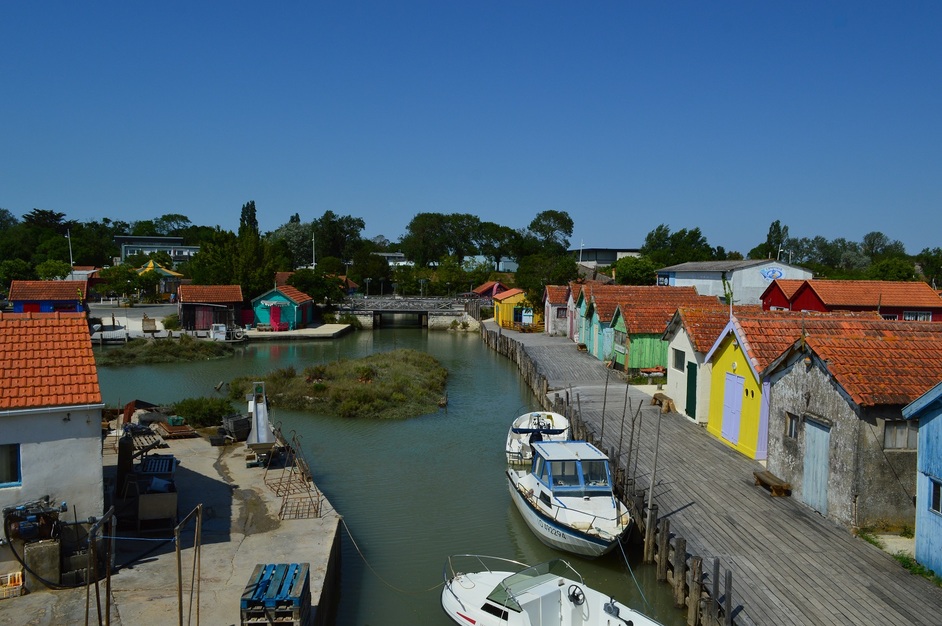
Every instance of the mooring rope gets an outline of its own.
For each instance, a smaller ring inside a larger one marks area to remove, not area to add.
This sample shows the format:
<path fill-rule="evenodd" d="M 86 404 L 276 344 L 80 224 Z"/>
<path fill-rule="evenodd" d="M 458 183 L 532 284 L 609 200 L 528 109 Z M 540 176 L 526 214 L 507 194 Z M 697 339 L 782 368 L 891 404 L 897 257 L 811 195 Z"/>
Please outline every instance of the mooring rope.
<path fill-rule="evenodd" d="M 429 588 L 420 590 L 407 590 L 396 586 L 384 579 L 372 566 L 367 560 L 365 556 L 357 544 L 344 518 L 341 517 L 341 521 L 346 532 L 358 554 L 366 566 L 377 579 L 392 590 L 409 595 L 415 595 L 430 592 L 444 585 L 443 581 Z"/>
<path fill-rule="evenodd" d="M 617 541 L 627 568 L 638 589 L 640 595 L 649 612 L 653 609 L 647 600 L 639 583 L 637 580 L 631 567 L 621 541 Z"/>

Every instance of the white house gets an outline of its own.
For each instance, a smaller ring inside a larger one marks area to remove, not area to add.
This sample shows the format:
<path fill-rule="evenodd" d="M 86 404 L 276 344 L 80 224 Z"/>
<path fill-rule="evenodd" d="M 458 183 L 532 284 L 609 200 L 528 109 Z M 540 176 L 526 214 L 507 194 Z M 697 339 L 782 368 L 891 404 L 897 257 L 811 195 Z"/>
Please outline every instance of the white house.
<path fill-rule="evenodd" d="M 103 491 L 101 421 L 103 406 L 87 321 L 85 313 L 0 313 L 0 447 L 0 509 L 8 509 L 47 497 L 58 506 L 65 502 L 71 519 L 73 514 L 82 520 L 103 515 Z M 20 569 L 7 543 L 0 547 L 0 574 Z"/>
<path fill-rule="evenodd" d="M 689 262 L 663 268 L 657 270 L 657 284 L 663 286 L 695 286 L 699 295 L 713 295 L 727 301 L 730 293 L 734 304 L 759 304 L 761 296 L 774 279 L 791 279 L 808 280 L 812 278 L 812 272 L 806 269 L 771 259 L 756 260 Z"/>

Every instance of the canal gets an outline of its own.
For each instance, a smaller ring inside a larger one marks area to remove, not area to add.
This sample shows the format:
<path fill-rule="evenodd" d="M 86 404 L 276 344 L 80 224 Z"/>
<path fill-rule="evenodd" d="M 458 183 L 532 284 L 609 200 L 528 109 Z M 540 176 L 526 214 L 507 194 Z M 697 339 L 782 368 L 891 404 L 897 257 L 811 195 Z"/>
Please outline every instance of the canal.
<path fill-rule="evenodd" d="M 355 332 L 332 341 L 252 343 L 239 347 L 235 358 L 211 362 L 98 369 L 103 398 L 108 406 L 119 406 L 135 398 L 163 404 L 191 397 L 217 395 L 216 385 L 242 375 L 262 375 L 273 369 L 354 358 L 404 347 L 429 352 L 449 370 L 447 408 L 405 421 L 357 420 L 272 409 L 273 420 L 280 422 L 285 433 L 297 432 L 316 483 L 343 518 L 341 591 L 335 623 L 339 626 L 413 625 L 446 626 L 451 623 L 440 608 L 442 568 L 447 555 L 462 553 L 493 555 L 533 563 L 564 555 L 545 546 L 529 531 L 511 502 L 503 472 L 505 465 L 503 447 L 510 422 L 518 415 L 539 405 L 521 382 L 514 364 L 487 348 L 476 333 L 429 332 L 418 328 Z M 655 582 L 653 566 L 641 566 L 639 547 L 628 550 L 630 570 L 618 551 L 596 560 L 565 555 L 590 585 L 642 610 L 668 626 L 685 624 L 685 612 L 674 608 L 669 586 Z"/>

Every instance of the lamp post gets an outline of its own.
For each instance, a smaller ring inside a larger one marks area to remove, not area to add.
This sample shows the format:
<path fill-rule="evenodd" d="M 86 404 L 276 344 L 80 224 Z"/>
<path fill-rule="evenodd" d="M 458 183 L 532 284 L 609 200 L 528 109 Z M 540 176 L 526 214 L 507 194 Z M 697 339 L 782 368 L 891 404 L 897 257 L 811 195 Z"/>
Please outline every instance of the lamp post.
<path fill-rule="evenodd" d="M 449 298 L 450 298 L 450 282 L 446 282 L 446 297 Z"/>
<path fill-rule="evenodd" d="M 75 277 L 73 276 L 74 270 L 74 264 L 72 250 L 70 233 L 70 229 L 67 229 L 66 237 L 68 241 L 69 252 L 70 258 L 70 266 L 69 279 L 71 280 Z"/>
<path fill-rule="evenodd" d="M 419 279 L 420 287 L 420 297 L 424 297 L 424 286 L 427 281 L 428 283 L 428 279 L 424 278 L 420 278 L 422 279 Z"/>
<path fill-rule="evenodd" d="M 384 295 L 384 284 L 385 278 L 381 277 L 380 280 L 380 294 L 378 295 Z"/>
<path fill-rule="evenodd" d="M 364 279 L 366 283 L 366 298 L 368 298 L 369 294 L 369 286 L 372 279 L 368 277 Z"/>

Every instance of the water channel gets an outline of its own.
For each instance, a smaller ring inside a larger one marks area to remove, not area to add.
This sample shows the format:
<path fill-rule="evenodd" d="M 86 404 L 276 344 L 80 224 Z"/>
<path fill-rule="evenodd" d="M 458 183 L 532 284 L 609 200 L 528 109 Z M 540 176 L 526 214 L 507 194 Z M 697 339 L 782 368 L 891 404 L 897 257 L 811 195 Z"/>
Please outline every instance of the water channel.
<path fill-rule="evenodd" d="M 236 358 L 202 363 L 109 368 L 98 370 L 104 402 L 117 407 L 135 398 L 157 403 L 169 403 L 190 397 L 214 395 L 217 383 L 248 374 L 263 374 L 273 369 L 350 358 L 403 347 L 428 351 L 448 368 L 448 406 L 434 414 L 399 422 L 354 420 L 271 409 L 285 433 L 298 432 L 316 483 L 343 518 L 348 531 L 342 530 L 341 594 L 335 622 L 337 626 L 415 625 L 446 626 L 451 623 L 440 607 L 442 568 L 447 555 L 462 553 L 493 555 L 533 563 L 565 555 L 590 585 L 637 607 L 668 626 L 685 624 L 684 611 L 674 608 L 669 586 L 656 582 L 653 566 L 640 566 L 640 548 L 629 551 L 630 571 L 619 551 L 593 561 L 556 552 L 537 541 L 512 504 L 503 474 L 503 445 L 511 420 L 526 410 L 539 408 L 529 390 L 522 384 L 515 365 L 487 348 L 476 333 L 429 332 L 421 329 L 386 329 L 352 333 L 332 341 L 251 343 L 239 348 Z"/>

